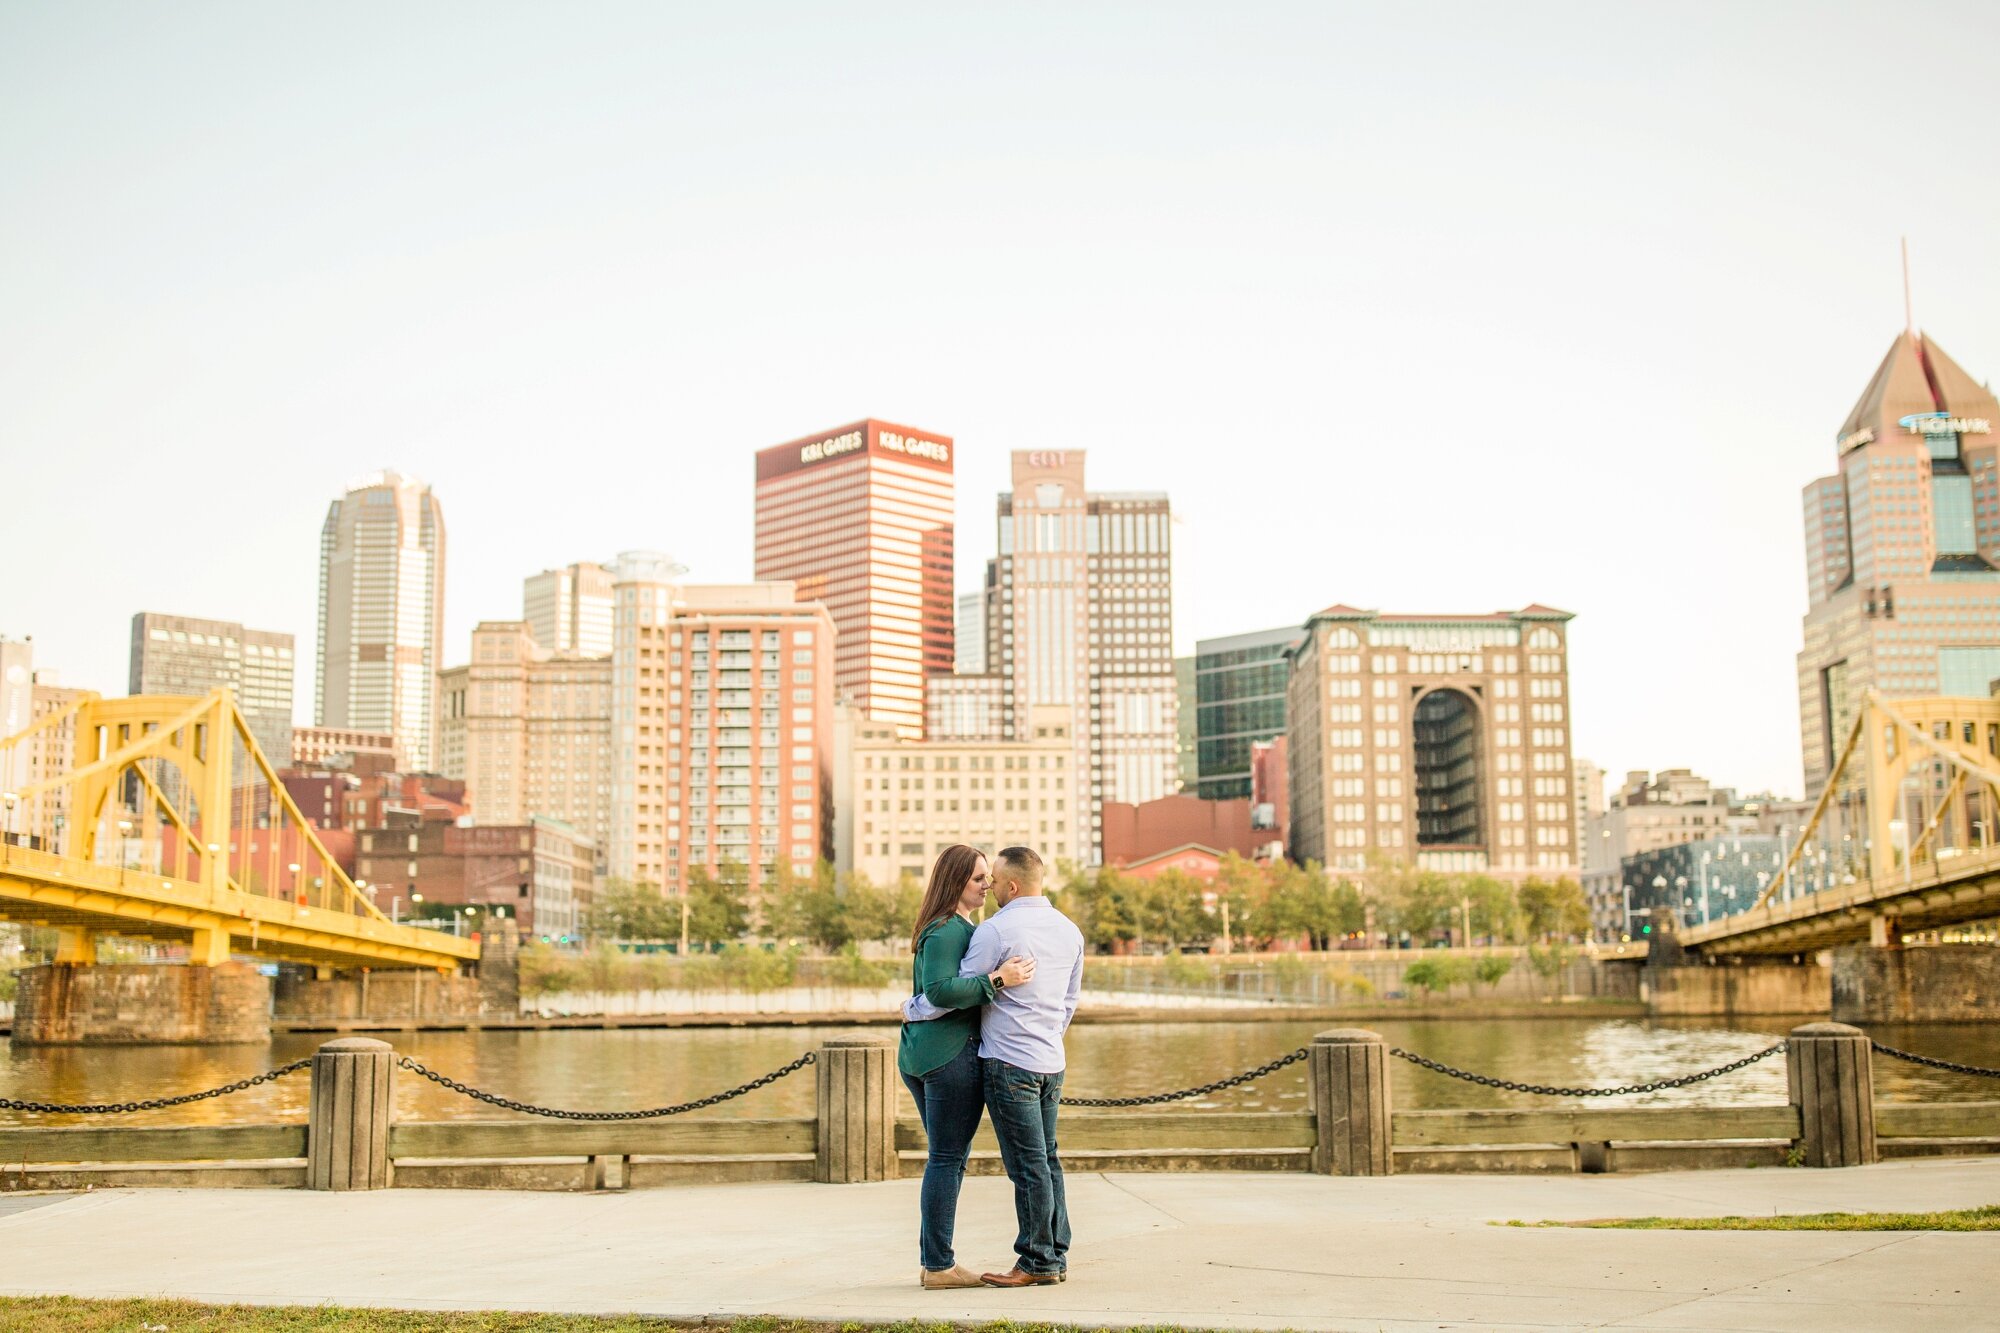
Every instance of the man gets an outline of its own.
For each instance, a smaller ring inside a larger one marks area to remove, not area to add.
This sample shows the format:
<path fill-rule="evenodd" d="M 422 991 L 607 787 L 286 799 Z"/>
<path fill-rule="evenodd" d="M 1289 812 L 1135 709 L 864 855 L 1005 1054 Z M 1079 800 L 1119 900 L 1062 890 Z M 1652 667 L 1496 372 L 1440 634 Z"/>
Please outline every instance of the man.
<path fill-rule="evenodd" d="M 1055 1129 L 1066 1062 L 1063 1037 L 1075 1013 L 1081 989 L 1084 942 L 1080 931 L 1044 897 L 1044 862 L 1032 849 L 1020 846 L 1003 849 L 995 859 L 993 893 L 1001 908 L 975 930 L 960 969 L 964 976 L 992 973 L 1008 958 L 1020 956 L 1034 960 L 1033 978 L 1019 986 L 1000 986 L 982 1021 L 980 1047 L 986 1100 L 1007 1173 L 1014 1186 L 1018 1228 L 1016 1266 L 1008 1272 L 982 1274 L 985 1285 L 1012 1288 L 1064 1282 L 1071 1234 Z M 922 1022 L 940 1013 L 919 994 L 905 1005 L 906 1018 Z"/>

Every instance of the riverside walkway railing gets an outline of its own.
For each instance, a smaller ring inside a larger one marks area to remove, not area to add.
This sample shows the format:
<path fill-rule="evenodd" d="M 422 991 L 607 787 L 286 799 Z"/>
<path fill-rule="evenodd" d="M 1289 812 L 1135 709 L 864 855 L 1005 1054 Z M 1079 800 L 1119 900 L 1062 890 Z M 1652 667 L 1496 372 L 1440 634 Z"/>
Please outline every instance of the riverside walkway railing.
<path fill-rule="evenodd" d="M 1966 1077 L 2000 1080 L 2000 1071 L 1899 1051 L 1842 1024 L 1817 1023 L 1794 1029 L 1785 1041 L 1714 1068 L 1631 1086 L 1565 1087 L 1521 1083 L 1453 1067 L 1399 1048 L 1363 1028 L 1332 1030 L 1260 1067 L 1194 1087 L 1136 1097 L 1066 1098 L 1062 1154 L 1070 1170 L 1273 1170 L 1355 1175 L 1445 1171 L 1590 1172 L 1758 1165 L 1845 1166 L 1904 1156 L 2000 1152 L 2000 1102 L 1878 1103 L 1872 1088 L 1872 1057 L 1905 1060 Z M 836 1183 L 890 1179 L 920 1170 L 926 1143 L 916 1120 L 897 1116 L 907 1097 L 896 1074 L 893 1037 L 869 1034 L 835 1038 L 752 1081 L 690 1102 L 640 1110 L 596 1111 L 540 1106 L 467 1085 L 373 1039 L 341 1037 L 312 1056 L 218 1088 L 140 1101 L 88 1104 L 0 1100 L 0 1109 L 106 1118 L 217 1097 L 310 1069 L 308 1118 L 303 1124 L 147 1127 L 104 1125 L 0 1128 L 0 1189 L 77 1188 L 92 1185 L 260 1185 L 342 1190 L 406 1187 L 616 1189 L 682 1182 L 809 1180 Z M 1783 1054 L 1790 1099 L 1765 1105 L 1392 1111 L 1389 1074 L 1398 1060 L 1453 1078 L 1530 1095 L 1593 1098 L 1659 1091 L 1713 1079 Z M 1304 1061 L 1310 1095 L 1304 1111 L 1145 1110 L 1252 1082 Z M 399 1070 L 523 1118 L 399 1123 L 392 1113 Z M 688 1117 L 810 1068 L 816 1079 L 816 1114 L 789 1118 Z M 989 1126 L 975 1140 L 971 1171 L 994 1174 L 1000 1166 Z"/>

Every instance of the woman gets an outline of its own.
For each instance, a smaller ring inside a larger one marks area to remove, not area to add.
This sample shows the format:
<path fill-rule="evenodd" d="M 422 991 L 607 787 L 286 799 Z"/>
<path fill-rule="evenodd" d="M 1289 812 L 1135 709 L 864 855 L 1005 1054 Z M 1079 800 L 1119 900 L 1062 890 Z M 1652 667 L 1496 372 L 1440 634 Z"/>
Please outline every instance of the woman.
<path fill-rule="evenodd" d="M 914 1098 L 929 1145 L 920 1198 L 921 1285 L 928 1289 L 981 1286 L 980 1277 L 955 1263 L 952 1244 L 956 1208 L 971 1140 L 983 1114 L 983 1072 L 978 1050 L 981 1005 L 990 1002 L 999 986 L 1022 984 L 1033 975 L 1032 960 L 1012 957 L 991 974 L 962 978 L 958 971 L 973 934 L 972 914 L 984 905 L 991 882 L 987 858 L 973 846 L 955 845 L 939 854 L 913 929 L 913 990 L 947 1013 L 928 1022 L 904 1022 L 899 1045 L 899 1069 Z"/>

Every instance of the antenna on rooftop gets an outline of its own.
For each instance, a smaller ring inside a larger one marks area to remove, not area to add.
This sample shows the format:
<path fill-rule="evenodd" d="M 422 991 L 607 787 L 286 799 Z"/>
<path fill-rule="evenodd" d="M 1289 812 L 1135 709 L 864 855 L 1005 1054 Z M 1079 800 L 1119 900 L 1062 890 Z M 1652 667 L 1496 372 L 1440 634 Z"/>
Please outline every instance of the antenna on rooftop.
<path fill-rule="evenodd" d="M 1902 237 L 1901 242 L 1901 251 L 1906 333 L 1914 333 L 1910 276 L 1907 237 Z"/>

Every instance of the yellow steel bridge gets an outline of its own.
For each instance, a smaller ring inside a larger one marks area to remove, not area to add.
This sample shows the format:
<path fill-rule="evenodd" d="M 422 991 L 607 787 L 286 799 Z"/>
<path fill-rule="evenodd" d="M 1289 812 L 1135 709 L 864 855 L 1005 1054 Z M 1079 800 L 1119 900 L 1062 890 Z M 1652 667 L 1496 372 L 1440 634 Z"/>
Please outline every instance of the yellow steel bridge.
<path fill-rule="evenodd" d="M 391 922 L 345 872 L 288 794 L 225 688 L 204 697 L 140 696 L 108 701 L 86 691 L 0 743 L 0 774 L 17 785 L 0 793 L 8 837 L 0 843 L 0 919 L 58 929 L 61 962 L 93 962 L 99 935 L 187 944 L 191 964 L 216 965 L 240 954 L 332 967 L 417 967 L 451 971 L 478 958 L 478 944 L 434 930 Z M 247 772 L 234 772 L 238 750 L 249 759 Z"/>
<path fill-rule="evenodd" d="M 1858 704 L 1836 763 L 1798 840 L 1791 844 L 1779 873 L 1750 909 L 1682 929 L 1681 943 L 1710 955 L 1795 954 L 1853 942 L 1897 947 L 1905 936 L 2000 916 L 2000 703 L 2000 699 L 1941 697 L 1887 701 L 1871 690 Z"/>

